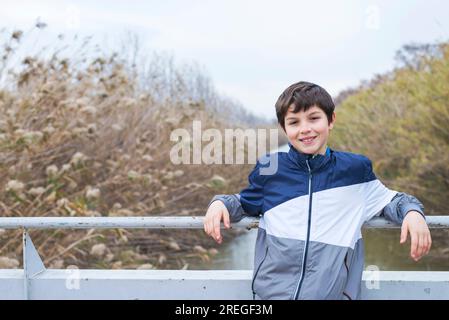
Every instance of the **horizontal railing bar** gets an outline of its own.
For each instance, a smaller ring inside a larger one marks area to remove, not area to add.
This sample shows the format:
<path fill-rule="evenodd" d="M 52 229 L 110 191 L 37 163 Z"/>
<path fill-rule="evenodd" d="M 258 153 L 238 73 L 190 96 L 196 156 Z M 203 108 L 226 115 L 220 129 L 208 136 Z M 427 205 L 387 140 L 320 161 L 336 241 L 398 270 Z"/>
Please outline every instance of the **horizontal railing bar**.
<path fill-rule="evenodd" d="M 144 216 L 146 217 L 0 217 L 0 229 L 17 229 L 21 228 L 30 229 L 88 229 L 92 228 L 101 229 L 112 229 L 116 228 L 135 229 L 202 229 L 204 216 L 192 216 L 182 217 L 174 216 L 152 217 Z M 449 228 L 449 216 L 427 216 L 426 219 L 430 228 Z M 381 218 L 377 217 L 364 224 L 364 228 L 399 228 L 400 226 Z M 239 222 L 231 224 L 232 228 L 243 228 L 250 229 L 258 227 L 259 218 L 253 217 L 245 217 Z M 225 228 L 222 223 L 221 228 Z"/>
<path fill-rule="evenodd" d="M 441 215 L 437 216 L 426 216 L 426 221 L 430 229 L 444 229 L 449 228 L 449 216 L 444 216 Z M 376 217 L 370 220 L 364 224 L 364 228 L 379 228 L 383 229 L 396 228 L 400 228 L 401 226 L 385 219 L 385 218 Z"/>
<path fill-rule="evenodd" d="M 0 217 L 0 228 L 7 229 L 16 229 L 20 228 L 31 229 L 88 229 L 92 228 L 101 229 L 112 229 L 116 228 L 135 229 L 199 229 L 203 228 L 203 216 L 192 216 L 182 217 L 174 216 L 152 217 L 144 216 L 146 217 Z M 232 228 L 257 228 L 258 222 L 258 218 L 247 218 L 237 223 L 232 224 Z"/>

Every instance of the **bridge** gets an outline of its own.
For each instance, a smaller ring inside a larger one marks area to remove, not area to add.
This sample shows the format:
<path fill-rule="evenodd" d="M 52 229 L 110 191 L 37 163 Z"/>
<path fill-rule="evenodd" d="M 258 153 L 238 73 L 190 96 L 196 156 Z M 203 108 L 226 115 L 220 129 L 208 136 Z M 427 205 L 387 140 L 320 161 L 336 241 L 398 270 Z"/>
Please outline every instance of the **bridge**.
<path fill-rule="evenodd" d="M 252 270 L 107 270 L 85 269 L 46 269 L 28 233 L 29 229 L 112 229 L 117 228 L 140 229 L 203 229 L 203 216 L 196 217 L 19 217 L 0 217 L 0 229 L 23 229 L 23 269 L 0 269 L 0 300 L 15 299 L 109 299 L 113 300 L 126 299 L 167 299 L 200 300 L 204 299 L 237 300 L 252 300 L 251 286 Z M 449 271 L 386 271 L 368 270 L 363 273 L 362 286 L 362 299 L 449 299 Z M 449 216 L 426 216 L 430 229 L 449 228 Z M 374 218 L 365 224 L 363 228 L 401 228 L 382 218 Z M 232 228 L 244 228 L 249 229 L 258 227 L 258 219 L 247 217 L 236 223 L 232 224 Z"/>

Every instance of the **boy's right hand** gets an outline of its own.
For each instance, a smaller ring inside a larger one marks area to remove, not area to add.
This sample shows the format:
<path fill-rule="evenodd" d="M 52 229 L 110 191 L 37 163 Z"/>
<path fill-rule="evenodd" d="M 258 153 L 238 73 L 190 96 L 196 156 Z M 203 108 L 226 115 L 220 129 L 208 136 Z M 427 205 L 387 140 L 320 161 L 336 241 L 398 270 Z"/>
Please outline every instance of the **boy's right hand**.
<path fill-rule="evenodd" d="M 205 232 L 215 240 L 218 244 L 222 244 L 222 237 L 220 231 L 220 224 L 223 219 L 225 228 L 228 229 L 230 228 L 230 216 L 228 211 L 226 207 L 222 201 L 217 200 L 212 202 L 208 209 L 204 219 L 204 228 Z"/>

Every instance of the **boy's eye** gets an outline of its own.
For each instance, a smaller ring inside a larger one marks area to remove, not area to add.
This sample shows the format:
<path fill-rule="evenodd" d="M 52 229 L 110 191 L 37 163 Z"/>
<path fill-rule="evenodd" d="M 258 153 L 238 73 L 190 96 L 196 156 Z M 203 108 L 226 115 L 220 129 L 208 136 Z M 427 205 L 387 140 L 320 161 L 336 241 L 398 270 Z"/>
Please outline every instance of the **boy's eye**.
<path fill-rule="evenodd" d="M 316 120 L 321 118 L 319 117 L 315 117 L 311 118 L 311 120 Z"/>
<path fill-rule="evenodd" d="M 289 125 L 293 125 L 297 123 L 297 121 L 292 121 L 294 122 L 290 122 Z"/>

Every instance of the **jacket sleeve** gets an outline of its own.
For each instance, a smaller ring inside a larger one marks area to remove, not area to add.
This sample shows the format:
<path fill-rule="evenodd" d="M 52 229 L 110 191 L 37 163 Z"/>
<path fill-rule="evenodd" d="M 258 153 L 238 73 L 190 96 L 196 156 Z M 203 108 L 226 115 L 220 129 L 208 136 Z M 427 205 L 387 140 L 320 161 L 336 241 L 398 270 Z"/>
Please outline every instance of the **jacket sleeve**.
<path fill-rule="evenodd" d="M 383 211 L 383 210 L 392 200 L 396 196 L 397 192 L 386 187 L 375 175 L 372 168 L 372 163 L 369 159 L 365 157 L 364 159 L 365 171 L 364 185 L 365 207 L 365 215 L 364 220 L 367 221 L 375 216 L 379 216 Z M 390 216 L 386 216 L 387 220 Z"/>
<path fill-rule="evenodd" d="M 395 191 L 388 188 L 379 180 L 378 180 L 373 171 L 371 161 L 366 157 L 365 163 L 366 167 L 365 182 L 365 193 L 366 197 L 365 208 L 365 221 L 369 220 L 375 216 L 383 216 L 388 220 L 398 224 L 402 224 L 402 222 L 407 213 L 413 210 L 420 212 L 424 216 L 424 208 L 420 201 L 414 197 L 405 193 Z"/>
<path fill-rule="evenodd" d="M 230 222 L 239 222 L 245 215 L 254 216 L 258 216 L 262 213 L 263 197 L 263 181 L 259 171 L 260 167 L 258 162 L 248 177 L 248 186 L 238 194 L 226 195 L 217 195 L 213 197 L 209 204 L 217 200 L 223 201 L 230 215 Z"/>

